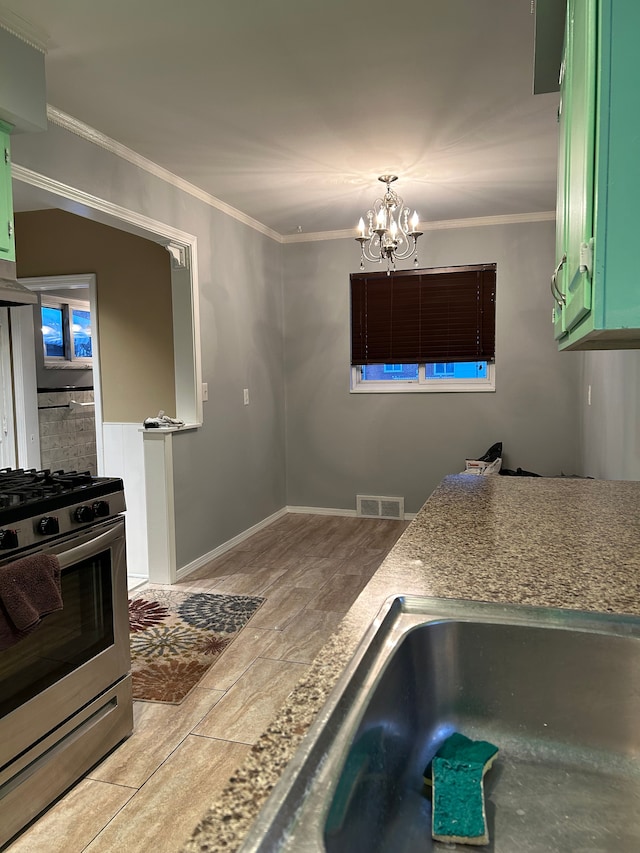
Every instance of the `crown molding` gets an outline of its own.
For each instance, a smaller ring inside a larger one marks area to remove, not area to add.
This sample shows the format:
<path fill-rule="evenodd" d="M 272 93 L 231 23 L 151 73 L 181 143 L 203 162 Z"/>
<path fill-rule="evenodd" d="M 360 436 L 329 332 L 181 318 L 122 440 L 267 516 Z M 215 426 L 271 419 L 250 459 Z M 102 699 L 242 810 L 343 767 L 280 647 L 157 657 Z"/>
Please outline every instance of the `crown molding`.
<path fill-rule="evenodd" d="M 50 122 L 104 149 L 205 203 L 279 243 L 283 242 L 282 236 L 274 230 L 173 173 L 97 130 L 51 105 L 47 105 L 47 117 Z"/>
<path fill-rule="evenodd" d="M 74 203 L 122 221 L 141 231 L 164 237 L 168 241 L 193 246 L 197 243 L 195 236 L 106 200 L 92 195 L 25 167 L 14 161 L 11 166 L 13 179 L 24 183 L 65 199 Z"/>
<path fill-rule="evenodd" d="M 443 220 L 428 222 L 421 222 L 420 225 L 424 232 L 430 231 L 476 227 L 484 227 L 496 225 L 503 225 L 549 221 L 554 221 L 556 217 L 556 211 L 542 211 L 537 212 L 479 217 L 450 220 Z M 297 233 L 283 236 L 281 239 L 284 244 L 353 238 L 356 231 L 355 225 L 352 229 L 310 233 Z"/>
<path fill-rule="evenodd" d="M 49 38 L 48 34 L 41 28 L 19 15 L 4 7 L 0 6 L 0 26 L 30 46 L 45 54 L 47 53 Z"/>
<path fill-rule="evenodd" d="M 97 130 L 51 105 L 47 105 L 47 117 L 50 122 L 102 148 L 233 218 L 281 244 L 327 241 L 331 240 L 353 238 L 355 229 L 351 229 L 282 235 L 255 219 L 242 212 L 168 170 Z M 421 223 L 421 227 L 427 231 L 549 221 L 555 220 L 555 211 L 536 212 L 427 222 Z"/>

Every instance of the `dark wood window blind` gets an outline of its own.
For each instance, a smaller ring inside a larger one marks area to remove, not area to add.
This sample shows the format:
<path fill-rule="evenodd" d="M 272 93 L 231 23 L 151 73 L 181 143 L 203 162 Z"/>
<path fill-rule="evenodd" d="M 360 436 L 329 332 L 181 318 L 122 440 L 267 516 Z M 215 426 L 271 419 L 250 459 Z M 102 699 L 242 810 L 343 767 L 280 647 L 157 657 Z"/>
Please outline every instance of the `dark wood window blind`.
<path fill-rule="evenodd" d="M 382 363 L 459 362 L 479 360 L 495 361 L 495 320 L 496 264 L 478 265 L 380 273 L 355 273 L 351 275 L 351 361 L 353 365 Z"/>

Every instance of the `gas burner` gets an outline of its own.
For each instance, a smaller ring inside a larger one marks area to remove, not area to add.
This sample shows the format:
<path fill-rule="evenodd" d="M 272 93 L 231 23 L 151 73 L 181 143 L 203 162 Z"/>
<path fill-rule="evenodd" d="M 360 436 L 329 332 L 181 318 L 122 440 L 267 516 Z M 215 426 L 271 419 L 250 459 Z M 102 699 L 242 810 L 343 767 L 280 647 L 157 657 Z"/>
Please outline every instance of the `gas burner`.
<path fill-rule="evenodd" d="M 0 473 L 0 495 L 7 498 L 12 495 L 11 501 L 5 501 L 4 505 L 11 505 L 18 503 L 70 492 L 89 486 L 104 479 L 95 477 L 88 471 L 79 472 L 75 471 L 66 472 L 62 470 L 57 471 L 28 469 L 2 469 Z M 0 500 L 0 506 L 4 503 Z"/>
<path fill-rule="evenodd" d="M 0 469 L 0 531 L 7 525 L 25 519 L 31 518 L 35 521 L 44 514 L 85 502 L 92 502 L 123 490 L 122 480 L 118 478 L 102 477 L 93 476 L 89 471 L 71 471 L 43 469 Z"/>

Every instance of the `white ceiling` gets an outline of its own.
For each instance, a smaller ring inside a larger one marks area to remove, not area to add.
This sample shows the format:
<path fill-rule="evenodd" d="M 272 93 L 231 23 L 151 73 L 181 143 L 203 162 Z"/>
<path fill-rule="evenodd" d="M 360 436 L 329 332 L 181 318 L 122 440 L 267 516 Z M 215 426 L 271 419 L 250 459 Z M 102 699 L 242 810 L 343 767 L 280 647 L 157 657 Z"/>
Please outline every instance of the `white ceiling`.
<path fill-rule="evenodd" d="M 423 221 L 542 212 L 555 208 L 557 94 L 532 95 L 534 19 L 531 0 L 343 0 L 53 0 L 2 0 L 4 8 L 41 31 L 46 44 L 47 102 L 91 126 L 282 234 L 350 229 L 379 193 L 378 175 L 389 172 L 399 175 L 395 187 Z"/>

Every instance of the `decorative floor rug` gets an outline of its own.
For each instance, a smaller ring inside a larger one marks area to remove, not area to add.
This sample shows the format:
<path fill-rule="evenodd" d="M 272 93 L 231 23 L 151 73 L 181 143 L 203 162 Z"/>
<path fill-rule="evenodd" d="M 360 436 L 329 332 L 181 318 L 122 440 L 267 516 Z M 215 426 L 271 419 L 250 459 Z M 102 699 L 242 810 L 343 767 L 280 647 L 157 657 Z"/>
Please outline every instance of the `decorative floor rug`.
<path fill-rule="evenodd" d="M 129 605 L 133 692 L 134 699 L 179 704 L 217 660 L 265 600 L 257 597 L 196 592 L 179 592 L 157 589 L 147 589 L 130 599 Z"/>

